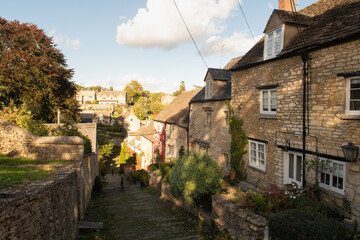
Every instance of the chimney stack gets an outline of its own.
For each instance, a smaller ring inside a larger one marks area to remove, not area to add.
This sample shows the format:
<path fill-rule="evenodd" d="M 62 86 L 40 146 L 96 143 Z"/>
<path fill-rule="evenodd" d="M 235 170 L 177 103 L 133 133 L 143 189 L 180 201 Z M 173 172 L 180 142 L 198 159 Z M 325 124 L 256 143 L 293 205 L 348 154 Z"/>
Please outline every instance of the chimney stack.
<path fill-rule="evenodd" d="M 291 3 L 292 5 L 292 0 L 279 0 L 279 6 L 278 8 L 279 10 L 292 11 Z"/>

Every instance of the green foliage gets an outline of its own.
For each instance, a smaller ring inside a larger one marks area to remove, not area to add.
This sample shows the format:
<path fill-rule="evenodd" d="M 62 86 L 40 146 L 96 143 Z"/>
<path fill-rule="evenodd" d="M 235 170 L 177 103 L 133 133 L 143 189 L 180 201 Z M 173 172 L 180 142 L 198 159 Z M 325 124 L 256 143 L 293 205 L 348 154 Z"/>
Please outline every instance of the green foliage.
<path fill-rule="evenodd" d="M 31 132 L 36 135 L 40 136 L 44 136 L 48 135 L 48 129 L 44 126 L 42 121 L 33 119 L 32 116 L 31 112 L 27 110 L 25 106 L 16 107 L 13 103 L 10 103 L 6 108 L 5 106 L 1 112 L 0 110 L 0 119 L 10 122 L 19 126 Z"/>
<path fill-rule="evenodd" d="M 134 171 L 130 172 L 130 175 L 129 175 L 132 181 L 135 183 L 138 181 L 140 181 L 141 172 L 139 171 Z"/>
<path fill-rule="evenodd" d="M 181 146 L 178 153 L 178 158 L 182 158 L 185 154 L 185 149 L 183 145 L 181 145 Z"/>
<path fill-rule="evenodd" d="M 68 119 L 74 121 L 79 121 L 79 109 L 74 97 L 76 93 L 75 85 L 71 80 L 73 73 L 73 69 L 67 69 L 66 59 L 59 49 L 57 49 L 52 39 L 46 35 L 44 31 L 33 24 L 16 21 L 10 21 L 0 18 L 0 57 L 0 98 L 1 108 L 8 106 L 12 101 L 16 107 L 25 106 L 26 110 L 31 112 L 32 119 L 47 122 L 53 122 L 56 118 L 56 113 L 59 108 L 63 115 Z"/>
<path fill-rule="evenodd" d="M 96 99 L 91 102 L 93 104 L 99 104 L 98 99 L 97 101 Z"/>
<path fill-rule="evenodd" d="M 268 212 L 269 208 L 268 207 L 267 202 L 263 194 L 261 193 L 259 193 L 253 192 L 249 190 L 246 194 L 246 198 L 248 202 L 248 206 L 251 207 L 253 207 L 256 212 L 260 212 L 263 213 Z"/>
<path fill-rule="evenodd" d="M 130 157 L 130 154 L 125 143 L 126 142 L 123 142 L 120 153 L 119 160 L 119 164 L 126 164 L 126 160 Z"/>
<path fill-rule="evenodd" d="M 159 162 L 159 167 L 162 178 L 166 180 L 167 181 L 169 180 L 169 176 L 172 170 L 172 168 L 174 165 L 174 163 L 170 162 L 161 162 L 160 164 Z"/>
<path fill-rule="evenodd" d="M 125 88 L 124 89 L 127 93 L 127 97 L 128 97 L 127 101 L 130 105 L 134 105 L 141 96 L 144 91 L 143 86 L 135 80 L 132 80 L 131 83 L 127 84 Z"/>
<path fill-rule="evenodd" d="M 231 136 L 231 143 L 230 150 L 231 154 L 230 161 L 231 169 L 236 173 L 236 177 L 237 181 L 246 179 L 246 172 L 245 165 L 243 157 L 247 152 L 245 149 L 248 142 L 245 131 L 242 127 L 243 125 L 243 119 L 239 119 L 234 115 L 234 111 L 230 104 L 230 101 L 227 100 L 226 102 L 229 112 L 229 124 Z M 240 107 L 237 109 L 240 110 Z"/>
<path fill-rule="evenodd" d="M 219 193 L 221 189 L 221 185 L 222 177 L 220 167 L 204 150 L 199 154 L 191 152 L 186 153 L 183 158 L 177 160 L 171 171 L 169 178 L 170 187 L 175 196 L 182 196 L 189 205 L 197 206 L 197 207 L 206 205 L 206 201 L 211 201 L 211 195 L 214 194 Z"/>
<path fill-rule="evenodd" d="M 173 96 L 177 96 L 181 94 L 181 92 L 185 91 L 185 85 L 184 81 L 181 81 L 179 88 L 179 90 L 175 91 L 173 94 Z"/>
<path fill-rule="evenodd" d="M 132 108 L 135 115 L 141 120 L 147 119 L 146 118 L 147 114 L 149 110 L 149 107 L 147 99 L 143 97 L 140 97 L 136 102 Z"/>
<path fill-rule="evenodd" d="M 344 227 L 339 223 L 333 220 L 329 219 L 324 216 L 319 214 L 301 210 L 292 209 L 290 210 L 286 210 L 278 213 L 274 213 L 269 215 L 269 232 L 272 239 L 286 240 L 290 239 L 295 240 L 301 240 L 305 239 L 310 240 L 319 240 L 338 239 L 340 240 L 347 239 L 350 235 Z"/>
<path fill-rule="evenodd" d="M 50 134 L 56 136 L 78 136 L 82 138 L 85 142 L 84 147 L 84 154 L 88 154 L 92 152 L 91 140 L 90 139 L 88 136 L 82 134 L 74 124 L 66 123 L 62 125 L 61 125 L 54 129 L 52 129 L 50 130 Z"/>
<path fill-rule="evenodd" d="M 149 171 L 153 171 L 151 172 L 155 171 L 159 170 L 159 169 L 156 164 L 151 164 L 149 168 Z"/>
<path fill-rule="evenodd" d="M 5 165 L 12 166 L 30 164 L 49 165 L 60 164 L 64 164 L 70 162 L 66 160 L 51 160 L 53 161 L 45 160 L 34 160 L 22 157 L 12 157 L 8 155 L 0 155 L 0 165 Z"/>

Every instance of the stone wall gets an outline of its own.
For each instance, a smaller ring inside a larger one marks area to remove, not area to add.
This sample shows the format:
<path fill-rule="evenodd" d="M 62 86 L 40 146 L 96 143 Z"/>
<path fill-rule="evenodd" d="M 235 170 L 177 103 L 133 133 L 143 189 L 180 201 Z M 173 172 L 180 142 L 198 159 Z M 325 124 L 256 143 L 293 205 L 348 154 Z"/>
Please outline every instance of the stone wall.
<path fill-rule="evenodd" d="M 41 182 L 33 183 L 32 186 L 27 186 L 26 190 L 22 190 L 8 193 L 1 192 L 0 203 L 0 240 L 11 239 L 75 239 L 77 234 L 78 211 L 77 206 L 77 175 L 75 169 L 68 172 L 60 172 L 56 174 L 52 180 Z"/>
<path fill-rule="evenodd" d="M 178 157 L 179 149 L 180 151 L 181 146 L 184 146 L 184 150 L 188 149 L 187 148 L 187 130 L 184 128 L 174 124 L 168 124 L 170 123 L 166 124 L 166 135 L 165 158 L 167 158 L 174 159 Z M 169 147 L 171 147 L 171 154 L 169 154 Z"/>
<path fill-rule="evenodd" d="M 232 102 L 234 109 L 241 104 L 242 110 L 236 115 L 244 119 L 244 128 L 248 137 L 256 141 L 262 141 L 266 147 L 265 157 L 266 161 L 265 170 L 260 170 L 250 166 L 248 154 L 244 157 L 247 166 L 248 181 L 262 188 L 266 188 L 270 184 L 276 184 L 281 186 L 285 184 L 287 153 L 277 146 L 284 146 L 287 139 L 290 144 L 290 150 L 299 152 L 302 148 L 302 113 L 303 91 L 302 87 L 303 71 L 303 64 L 300 55 L 283 59 L 278 59 L 266 62 L 257 66 L 233 72 L 232 79 Z M 346 115 L 346 79 L 338 74 L 360 71 L 360 40 L 354 40 L 348 42 L 310 52 L 310 57 L 309 116 L 308 135 L 306 139 L 306 150 L 318 153 L 321 157 L 330 161 L 343 161 L 344 157 L 340 147 L 350 142 L 360 146 L 360 116 L 352 115 Z M 360 223 L 360 165 L 358 161 L 354 163 L 345 163 L 345 173 L 344 180 L 345 190 L 343 194 L 323 189 L 322 194 L 325 199 L 335 201 L 340 207 L 344 207 L 344 200 L 350 202 L 352 219 Z M 260 87 L 276 86 L 277 92 L 277 111 L 275 116 L 260 114 Z M 315 182 L 313 172 L 306 172 L 306 179 L 309 187 Z M 306 160 L 317 160 L 315 154 L 306 154 Z"/>
<path fill-rule="evenodd" d="M 10 154 L 16 156 L 23 156 L 31 159 L 46 160 L 56 160 L 60 159 L 65 160 L 82 160 L 84 151 L 84 140 L 79 137 L 75 137 L 71 136 L 67 137 L 39 137 L 13 124 L 0 119 L 0 154 Z"/>
<path fill-rule="evenodd" d="M 190 150 L 198 151 L 199 149 L 203 148 L 207 149 L 208 154 L 221 166 L 222 172 L 225 175 L 229 173 L 230 169 L 230 150 L 231 136 L 227 122 L 226 114 L 228 111 L 225 101 L 211 101 L 213 102 L 191 103 L 190 110 L 189 140 L 190 144 Z M 207 111 L 212 111 L 212 121 L 210 125 L 205 125 Z M 226 159 L 225 154 L 228 158 Z"/>
<path fill-rule="evenodd" d="M 7 239 L 76 239 L 78 228 L 78 223 L 84 216 L 90 199 L 95 177 L 98 175 L 98 165 L 94 154 L 88 154 L 80 161 L 73 162 L 60 166 L 51 177 L 51 179 L 29 183 L 24 186 L 23 190 L 0 190 L 0 240 Z"/>
<path fill-rule="evenodd" d="M 91 141 L 91 145 L 92 151 L 93 152 L 97 153 L 97 124 L 95 123 L 77 123 L 76 126 L 81 134 L 88 136 Z M 44 125 L 51 129 L 54 128 L 55 128 L 59 125 L 57 124 L 46 124 Z"/>

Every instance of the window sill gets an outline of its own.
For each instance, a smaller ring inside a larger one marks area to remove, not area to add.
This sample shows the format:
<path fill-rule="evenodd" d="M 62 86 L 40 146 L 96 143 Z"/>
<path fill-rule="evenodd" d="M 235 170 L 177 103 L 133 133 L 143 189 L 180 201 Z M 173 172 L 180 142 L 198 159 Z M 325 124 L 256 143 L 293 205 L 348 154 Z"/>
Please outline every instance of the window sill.
<path fill-rule="evenodd" d="M 260 172 L 264 174 L 267 172 L 264 170 L 251 165 L 248 165 L 248 167 L 252 169 Z"/>
<path fill-rule="evenodd" d="M 259 114 L 258 117 L 260 119 L 277 119 L 277 115 L 275 114 Z"/>
<path fill-rule="evenodd" d="M 321 187 L 319 183 L 319 187 L 321 191 L 327 194 L 329 194 L 335 197 L 340 198 L 344 198 L 345 193 L 340 193 L 336 191 L 330 189 L 322 186 Z"/>
<path fill-rule="evenodd" d="M 340 120 L 360 120 L 360 115 L 341 115 L 340 118 Z"/>

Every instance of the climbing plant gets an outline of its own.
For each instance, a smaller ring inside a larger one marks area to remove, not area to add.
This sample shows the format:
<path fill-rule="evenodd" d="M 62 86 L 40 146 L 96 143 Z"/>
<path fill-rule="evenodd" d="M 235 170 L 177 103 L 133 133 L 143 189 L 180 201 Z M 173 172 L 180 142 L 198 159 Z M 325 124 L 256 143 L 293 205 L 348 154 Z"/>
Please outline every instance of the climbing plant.
<path fill-rule="evenodd" d="M 245 165 L 243 157 L 247 152 L 245 149 L 248 142 L 248 140 L 246 136 L 245 131 L 242 127 L 243 125 L 243 119 L 239 118 L 235 116 L 234 111 L 230 103 L 230 101 L 226 101 L 228 109 L 229 115 L 229 124 L 231 136 L 231 144 L 230 153 L 231 151 L 230 161 L 231 171 L 234 171 L 236 174 L 236 180 L 238 181 L 246 179 L 247 176 L 246 173 Z M 240 111 L 241 107 L 240 105 L 237 109 L 237 111 Z"/>

